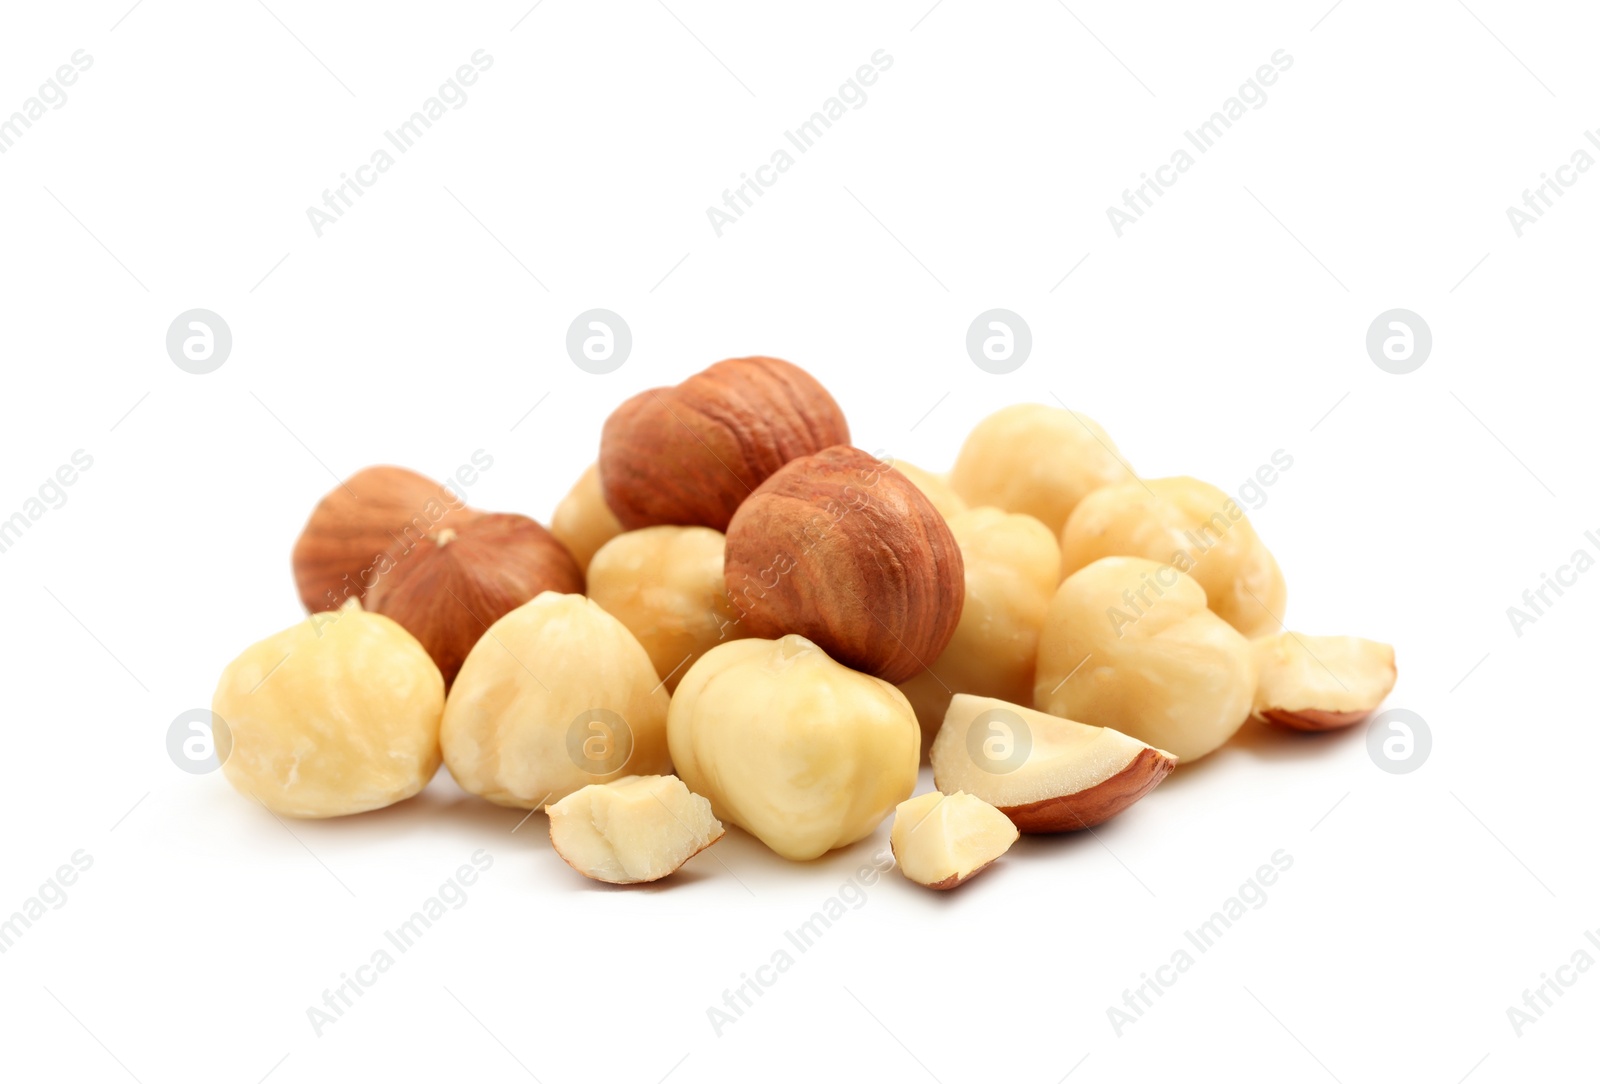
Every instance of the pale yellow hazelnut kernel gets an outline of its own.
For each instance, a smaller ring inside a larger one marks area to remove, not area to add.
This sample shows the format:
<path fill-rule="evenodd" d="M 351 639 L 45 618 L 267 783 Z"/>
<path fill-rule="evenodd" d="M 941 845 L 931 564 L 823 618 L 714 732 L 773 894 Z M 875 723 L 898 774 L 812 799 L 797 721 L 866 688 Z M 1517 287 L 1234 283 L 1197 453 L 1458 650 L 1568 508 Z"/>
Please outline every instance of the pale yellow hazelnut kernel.
<path fill-rule="evenodd" d="M 608 541 L 622 532 L 622 527 L 604 499 L 597 464 L 591 464 L 557 506 L 551 518 L 550 530 L 569 550 L 580 568 L 586 569 L 596 552 Z"/>

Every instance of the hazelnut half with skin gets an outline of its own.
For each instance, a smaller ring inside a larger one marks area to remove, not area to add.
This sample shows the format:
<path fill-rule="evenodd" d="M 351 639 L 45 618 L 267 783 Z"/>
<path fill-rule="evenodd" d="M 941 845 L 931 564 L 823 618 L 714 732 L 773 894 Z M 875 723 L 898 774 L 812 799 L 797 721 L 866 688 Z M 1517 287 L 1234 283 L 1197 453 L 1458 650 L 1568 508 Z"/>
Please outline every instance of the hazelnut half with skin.
<path fill-rule="evenodd" d="M 420 540 L 390 549 L 387 562 L 363 603 L 367 609 L 393 618 L 419 639 L 439 667 L 448 688 L 468 654 L 486 630 L 507 613 L 546 591 L 580 595 L 584 590 L 584 576 L 567 549 L 545 528 L 526 516 L 488 512 L 430 533 Z"/>
<path fill-rule="evenodd" d="M 935 890 L 949 890 L 968 881 L 1001 857 L 1020 836 L 1017 828 L 1006 815 L 976 796 L 959 791 L 946 795 L 935 790 L 909 799 L 897 806 L 891 831 L 891 850 L 904 877 Z"/>
<path fill-rule="evenodd" d="M 1070 575 L 1059 587 L 1047 612 L 1040 639 L 1034 706 L 1045 713 L 1112 729 L 1170 752 L 1186 763 L 1210 753 L 1227 741 L 1250 716 L 1256 683 L 1256 660 L 1248 640 L 1206 607 L 1206 594 L 1197 582 L 1167 565 L 1137 557 L 1106 557 Z"/>
<path fill-rule="evenodd" d="M 841 665 L 804 637 L 790 634 L 779 640 L 742 639 L 714 647 L 690 668 L 672 699 L 668 714 L 668 737 L 673 763 L 689 789 L 708 798 L 717 817 L 745 829 L 783 857 L 803 862 L 866 837 L 915 787 L 918 768 L 918 728 L 909 704 L 894 686 Z"/>
<path fill-rule="evenodd" d="M 1347 636 L 1312 636 L 1288 632 L 1251 641 L 1259 673 L 1254 705 L 1255 714 L 1269 722 L 1301 731 L 1320 731 L 1344 728 L 1364 721 L 1392 691 L 1397 675 L 1394 650 L 1389 644 Z"/>
<path fill-rule="evenodd" d="M 1278 629 L 1286 604 L 1286 584 L 1278 565 L 1236 501 L 1222 490 L 1193 478 L 1182 476 L 1132 481 L 1109 486 L 1090 494 L 1075 508 L 1062 533 L 1063 572 L 1068 575 L 1104 556 L 1133 556 L 1163 562 L 1194 579 L 1205 591 L 1209 608 L 1249 638 Z"/>
<path fill-rule="evenodd" d="M 600 482 L 598 464 L 591 464 L 557 506 L 551 517 L 550 530 L 567 548 L 581 569 L 586 570 L 595 553 L 607 542 L 624 530 L 605 501 Z"/>
<path fill-rule="evenodd" d="M 771 638 L 793 632 L 808 638 L 841 663 L 891 682 L 906 681 L 944 651 L 960 619 L 964 590 L 962 554 L 946 522 L 929 501 L 904 475 L 859 449 L 841 445 L 789 462 L 758 488 L 739 508 L 728 528 L 725 567 L 727 592 L 749 635 Z"/>
<path fill-rule="evenodd" d="M 417 541 L 436 531 L 458 525 L 476 515 L 449 489 L 413 471 L 393 466 L 373 466 L 357 472 L 329 493 L 317 504 L 293 549 L 292 566 L 300 599 L 309 612 L 337 610 L 349 599 L 362 599 L 376 580 L 384 556 L 394 545 Z"/>
<path fill-rule="evenodd" d="M 604 783 L 629 775 L 667 774 L 671 769 L 666 740 L 667 695 L 643 647 L 619 621 L 582 595 L 547 592 L 500 618 L 469 653 L 447 698 L 440 734 L 445 764 L 463 789 L 501 805 L 537 810 L 591 783 Z"/>
<path fill-rule="evenodd" d="M 227 725 L 232 748 L 222 765 L 224 776 L 236 788 L 280 815 L 307 818 L 333 817 L 381 808 L 415 795 L 427 785 L 440 764 L 439 732 L 445 693 L 441 675 L 419 642 L 392 619 L 363 611 L 353 602 L 334 614 L 317 614 L 248 648 L 223 670 L 211 708 Z"/>
<path fill-rule="evenodd" d="M 708 527 L 657 526 L 624 533 L 603 545 L 589 566 L 588 596 L 623 623 L 643 644 L 668 691 L 672 693 L 692 662 L 722 641 L 747 635 L 726 595 L 724 572 L 724 535 Z"/>
<path fill-rule="evenodd" d="M 995 806 L 1027 834 L 1052 833 L 1095 827 L 1131 806 L 1165 779 L 1177 764 L 1176 756 L 1114 730 L 1083 724 L 996 699 L 959 694 L 953 700 L 932 752 L 935 785 L 942 791 L 966 790 Z"/>
<path fill-rule="evenodd" d="M 702 525 L 725 531 L 736 508 L 754 490 L 788 461 L 849 440 L 849 430 L 841 409 L 820 383 L 799 367 L 777 358 L 755 356 L 720 361 L 674 387 L 647 390 L 621 404 L 604 423 L 599 460 L 600 479 L 607 503 L 626 530 L 661 524 Z"/>
<path fill-rule="evenodd" d="M 1104 429 L 1082 412 L 1033 403 L 1009 405 L 979 422 L 964 442 L 949 478 L 952 486 L 970 506 L 991 505 L 1012 512 L 1033 515 L 1057 535 L 1077 503 L 1096 489 L 1132 476 Z"/>

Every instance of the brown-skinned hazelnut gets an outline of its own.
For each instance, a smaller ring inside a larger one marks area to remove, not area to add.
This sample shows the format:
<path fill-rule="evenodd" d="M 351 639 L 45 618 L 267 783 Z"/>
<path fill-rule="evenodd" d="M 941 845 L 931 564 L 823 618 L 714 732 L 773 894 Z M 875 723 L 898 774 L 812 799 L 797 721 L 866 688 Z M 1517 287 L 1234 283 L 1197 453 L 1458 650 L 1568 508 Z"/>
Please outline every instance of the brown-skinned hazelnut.
<path fill-rule="evenodd" d="M 771 639 L 792 632 L 809 638 L 839 662 L 892 683 L 904 681 L 939 657 L 953 634 L 962 610 L 964 591 L 962 555 L 948 525 L 926 496 L 901 473 L 859 449 L 841 445 L 795 460 L 776 472 L 740 506 L 728 528 L 725 561 L 726 585 L 744 634 Z"/>
<path fill-rule="evenodd" d="M 367 593 L 364 608 L 394 619 L 422 643 L 450 686 L 466 657 L 486 629 L 508 612 L 545 591 L 581 595 L 585 586 L 583 573 L 562 543 L 536 521 L 518 514 L 483 514 L 435 532 L 412 545 L 395 547 L 387 554 L 374 587 Z"/>
<path fill-rule="evenodd" d="M 606 502 L 627 531 L 655 525 L 702 525 L 725 531 L 736 508 L 775 471 L 791 460 L 849 440 L 848 426 L 840 408 L 820 383 L 796 365 L 774 358 L 757 356 L 723 360 L 673 387 L 648 390 L 626 401 L 613 412 L 604 425 L 598 464 Z"/>
<path fill-rule="evenodd" d="M 412 471 L 394 466 L 373 466 L 357 472 L 325 496 L 314 509 L 293 550 L 292 565 L 299 596 L 309 612 L 337 610 L 349 599 L 361 599 L 371 589 L 384 555 L 397 544 L 414 543 L 436 531 L 456 525 L 478 514 L 442 485 Z"/>

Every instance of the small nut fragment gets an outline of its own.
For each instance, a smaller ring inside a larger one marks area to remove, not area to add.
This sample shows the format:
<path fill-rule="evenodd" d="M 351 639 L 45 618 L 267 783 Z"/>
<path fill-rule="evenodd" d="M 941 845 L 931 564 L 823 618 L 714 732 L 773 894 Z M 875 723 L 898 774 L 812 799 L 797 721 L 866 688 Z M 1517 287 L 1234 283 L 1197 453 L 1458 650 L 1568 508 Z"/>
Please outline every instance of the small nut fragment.
<path fill-rule="evenodd" d="M 696 659 L 720 642 L 747 635 L 727 595 L 724 574 L 724 535 L 708 527 L 657 526 L 624 533 L 603 545 L 589 566 L 588 596 L 623 623 L 641 641 L 670 693 Z"/>
<path fill-rule="evenodd" d="M 788 461 L 850 440 L 844 414 L 823 386 L 801 368 L 780 359 L 756 356 L 720 361 L 674 387 L 648 390 L 622 403 L 604 423 L 599 460 L 600 477 L 606 501 L 622 525 L 629 530 L 659 524 L 705 525 L 725 532 L 735 510 L 748 495 Z"/>
<path fill-rule="evenodd" d="M 844 667 L 802 636 L 788 635 L 779 640 L 740 639 L 714 647 L 690 668 L 673 697 L 668 715 L 668 734 L 673 763 L 690 789 L 709 798 L 717 817 L 749 831 L 782 857 L 805 861 L 867 836 L 915 788 L 918 766 L 918 727 L 909 705 L 894 685 Z"/>
<path fill-rule="evenodd" d="M 643 647 L 620 622 L 584 596 L 546 592 L 498 620 L 470 651 L 449 693 L 440 732 L 445 763 L 463 789 L 501 805 L 537 809 L 587 785 L 637 774 L 663 774 L 671 770 L 666 744 L 667 695 Z"/>
<path fill-rule="evenodd" d="M 1025 704 L 1032 699 L 1039 634 L 1050 600 L 1061 580 L 1059 547 L 1054 535 L 1034 517 L 978 507 L 949 517 L 949 526 L 962 552 L 965 590 L 958 626 L 943 653 L 924 670 L 899 686 L 913 705 L 922 728 L 926 753 L 944 718 L 952 693 L 970 693 Z"/>
<path fill-rule="evenodd" d="M 610 783 L 588 785 L 548 807 L 550 840 L 561 858 L 584 876 L 611 884 L 632 884 L 659 880 L 676 871 L 692 857 L 719 840 L 725 832 L 706 799 L 691 792 L 676 776 L 630 776 Z"/>
<path fill-rule="evenodd" d="M 357 472 L 330 492 L 317 505 L 293 548 L 292 565 L 300 597 L 308 612 L 338 610 L 348 599 L 361 599 L 375 583 L 385 556 L 395 544 L 414 543 L 441 529 L 458 526 L 476 515 L 451 490 L 413 471 L 393 466 L 373 466 Z"/>
<path fill-rule="evenodd" d="M 601 487 L 598 464 L 591 464 L 557 506 L 552 514 L 550 530 L 568 549 L 580 568 L 586 570 L 594 554 L 608 541 L 622 532 L 623 528 L 606 503 Z"/>
<path fill-rule="evenodd" d="M 1007 407 L 982 420 L 967 437 L 950 476 L 951 485 L 970 506 L 993 505 L 1008 511 L 1033 515 L 1057 535 L 1077 503 L 1094 490 L 1128 478 L 1130 474 L 1104 430 L 1084 413 L 1026 402 Z"/>
<path fill-rule="evenodd" d="M 1110 728 L 1174 753 L 1182 762 L 1197 759 L 1223 745 L 1250 715 L 1257 669 L 1248 640 L 1206 607 L 1206 594 L 1197 582 L 1167 565 L 1136 557 L 1106 557 L 1074 573 L 1062 583 L 1050 605 L 1041 634 L 1034 698 L 1034 707 L 1049 714 Z"/>
<path fill-rule="evenodd" d="M 901 460 L 894 460 L 892 465 L 909 479 L 928 499 L 939 513 L 948 520 L 967 509 L 967 504 L 951 486 L 947 475 L 936 474 Z"/>
<path fill-rule="evenodd" d="M 579 594 L 584 590 L 583 574 L 568 551 L 550 532 L 529 517 L 512 514 L 484 514 L 392 548 L 363 604 L 369 610 L 393 618 L 420 640 L 438 665 L 448 688 L 470 650 L 491 624 L 544 591 Z"/>
<path fill-rule="evenodd" d="M 775 473 L 742 503 L 727 531 L 726 587 L 745 629 L 753 636 L 774 637 L 793 632 L 810 638 L 835 660 L 890 682 L 905 681 L 944 651 L 959 620 L 964 589 L 961 553 L 949 527 L 926 497 L 902 474 L 863 451 L 842 445 L 794 460 Z"/>
<path fill-rule="evenodd" d="M 1033 834 L 1069 831 L 1097 826 L 1127 808 L 1157 786 L 1176 767 L 1177 757 L 1117 731 L 1080 723 L 996 699 L 959 694 L 953 700 L 932 752 L 935 785 L 942 791 L 965 790 L 994 805 L 1023 832 Z"/>
<path fill-rule="evenodd" d="M 1277 628 L 1286 605 L 1286 586 L 1281 570 L 1235 499 L 1218 488 L 1188 476 L 1125 482 L 1091 493 L 1075 508 L 1062 533 L 1063 571 L 1067 576 L 1104 556 L 1134 556 L 1162 562 L 1193 578 L 1205 591 L 1209 608 L 1246 636 L 1258 636 Z"/>
<path fill-rule="evenodd" d="M 1316 731 L 1338 729 L 1362 722 L 1379 706 L 1391 691 L 1397 678 L 1394 650 L 1389 644 L 1347 636 L 1312 636 L 1286 632 L 1252 641 L 1259 672 L 1253 711 L 1264 720 L 1297 730 Z"/>
<path fill-rule="evenodd" d="M 947 795 L 934 790 L 898 804 L 891 832 L 891 848 L 902 873 L 912 881 L 937 890 L 949 890 L 971 879 L 1004 854 L 1019 837 L 1018 829 L 1004 813 L 971 794 L 958 791 Z"/>
<path fill-rule="evenodd" d="M 223 671 L 211 708 L 227 725 L 232 747 L 222 766 L 229 783 L 280 815 L 308 818 L 332 817 L 381 808 L 415 795 L 427 785 L 440 763 L 439 730 L 445 695 L 442 677 L 421 644 L 396 622 L 350 605 L 335 614 L 317 614 L 248 648 Z"/>

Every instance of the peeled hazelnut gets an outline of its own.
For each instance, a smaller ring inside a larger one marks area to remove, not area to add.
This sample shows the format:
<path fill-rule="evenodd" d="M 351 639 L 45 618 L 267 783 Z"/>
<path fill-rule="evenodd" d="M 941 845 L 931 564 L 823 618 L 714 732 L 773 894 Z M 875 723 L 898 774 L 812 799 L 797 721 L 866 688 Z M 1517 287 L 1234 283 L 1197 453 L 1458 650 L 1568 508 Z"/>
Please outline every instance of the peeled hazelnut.
<path fill-rule="evenodd" d="M 623 532 L 623 528 L 607 505 L 601 488 L 598 464 L 591 464 L 556 508 L 551 519 L 550 532 L 567 547 L 580 568 L 586 570 L 595 552 L 608 541 Z"/>
<path fill-rule="evenodd" d="M 908 702 L 891 684 L 840 665 L 804 637 L 792 634 L 777 640 L 742 639 L 716 646 L 691 667 L 673 696 L 668 716 L 668 734 L 673 763 L 689 789 L 710 799 L 716 817 L 744 828 L 786 859 L 808 860 L 867 836 L 915 787 L 918 768 L 918 728 Z"/>
<path fill-rule="evenodd" d="M 1041 634 L 1034 698 L 1034 707 L 1049 714 L 1109 728 L 1171 752 L 1184 762 L 1199 758 L 1221 746 L 1250 715 L 1256 680 L 1256 662 L 1248 640 L 1206 607 L 1206 594 L 1197 582 L 1167 565 L 1135 557 L 1106 557 L 1072 574 L 1061 585 L 1050 604 Z"/>
<path fill-rule="evenodd" d="M 848 426 L 838 405 L 817 381 L 799 367 L 780 359 L 756 356 L 720 361 L 674 387 L 648 390 L 622 403 L 604 424 L 599 461 L 600 478 L 607 503 L 625 529 L 664 524 L 705 525 L 724 532 L 735 510 L 748 495 L 788 461 L 849 440 Z"/>
<path fill-rule="evenodd" d="M 589 566 L 588 596 L 625 625 L 644 646 L 669 692 L 675 690 L 681 677 L 694 660 L 723 640 L 745 636 L 738 615 L 727 598 L 724 575 L 724 535 L 708 527 L 657 526 L 624 533 L 603 545 Z"/>
<path fill-rule="evenodd" d="M 1010 512 L 1033 515 L 1057 535 L 1077 503 L 1097 488 L 1129 478 L 1131 472 L 1102 428 L 1083 413 L 1029 402 L 1004 408 L 981 421 L 965 440 L 950 476 L 950 484 L 970 506 L 993 505 Z"/>
<path fill-rule="evenodd" d="M 559 856 L 584 876 L 610 884 L 631 884 L 655 881 L 670 875 L 696 854 L 718 841 L 726 833 L 706 799 L 691 792 L 676 776 L 631 776 L 609 783 L 588 785 L 548 807 L 550 839 Z"/>
<path fill-rule="evenodd" d="M 938 512 L 948 520 L 967 509 L 967 504 L 951 486 L 947 476 L 933 473 L 901 460 L 896 460 L 891 464 L 909 479 L 929 500 Z"/>
<path fill-rule="evenodd" d="M 301 600 L 309 612 L 337 610 L 349 599 L 361 599 L 374 584 L 384 555 L 396 544 L 413 543 L 443 528 L 456 526 L 478 514 L 447 488 L 415 472 L 392 466 L 376 466 L 359 471 L 326 495 L 314 509 L 293 550 L 292 565 Z"/>
<path fill-rule="evenodd" d="M 666 743 L 667 695 L 643 647 L 621 623 L 584 596 L 547 592 L 502 617 L 483 636 L 468 655 L 448 695 L 440 735 L 445 763 L 463 789 L 501 805 L 537 809 L 588 785 L 636 774 L 665 774 L 671 770 Z"/>
<path fill-rule="evenodd" d="M 221 767 L 231 785 L 281 815 L 309 818 L 330 817 L 378 809 L 415 795 L 429 782 L 440 764 L 439 731 L 445 693 L 440 673 L 419 642 L 390 618 L 363 612 L 354 603 L 334 614 L 317 614 L 248 648 L 223 671 L 211 707 L 226 725 L 232 746 Z"/>
<path fill-rule="evenodd" d="M 1131 481 L 1107 487 L 1086 497 L 1069 518 L 1062 534 L 1063 572 L 1069 574 L 1105 556 L 1134 556 L 1165 563 L 1195 579 L 1205 591 L 1210 609 L 1249 638 L 1277 629 L 1286 604 L 1286 585 L 1278 565 L 1235 500 L 1218 488 L 1188 476 Z"/>
<path fill-rule="evenodd" d="M 1382 703 L 1394 686 L 1397 677 L 1394 649 L 1388 644 L 1352 637 L 1316 637 L 1288 632 L 1252 641 L 1259 672 L 1254 708 L 1256 714 L 1267 721 L 1298 730 L 1318 731 L 1342 728 L 1362 722 Z"/>
<path fill-rule="evenodd" d="M 483 514 L 390 550 L 364 603 L 366 609 L 393 618 L 420 640 L 439 667 L 448 688 L 466 657 L 486 629 L 507 613 L 545 591 L 582 594 L 585 578 L 568 551 L 552 534 L 532 519 L 514 514 Z"/>
<path fill-rule="evenodd" d="M 1006 513 L 996 508 L 977 508 L 951 516 L 948 523 L 962 553 L 965 587 L 959 622 L 946 650 L 927 668 L 899 686 L 915 709 L 924 734 L 924 751 L 930 746 L 944 718 L 953 693 L 970 693 L 1015 702 L 1031 702 L 1039 634 L 1049 602 L 1061 580 L 1059 547 L 1050 530 L 1032 516 Z"/>
<path fill-rule="evenodd" d="M 808 637 L 839 662 L 893 683 L 906 680 L 938 657 L 948 643 L 960 617 L 964 587 L 961 553 L 946 523 L 926 497 L 903 475 L 863 451 L 843 445 L 792 461 L 763 483 L 740 507 L 728 529 L 725 566 L 728 594 L 750 635 L 772 638 L 791 632 Z"/>
<path fill-rule="evenodd" d="M 1052 833 L 1094 827 L 1126 809 L 1160 783 L 1176 767 L 1177 757 L 1115 730 L 1080 723 L 991 698 L 956 695 L 932 751 L 935 785 L 942 791 L 965 790 L 994 805 L 1025 833 Z"/>
<path fill-rule="evenodd" d="M 934 791 L 911 798 L 897 806 L 891 833 L 891 848 L 901 872 L 910 880 L 936 890 L 947 890 L 966 882 L 1004 854 L 1019 837 L 1019 831 L 1002 812 L 973 795 L 958 791 L 947 795 Z"/>

